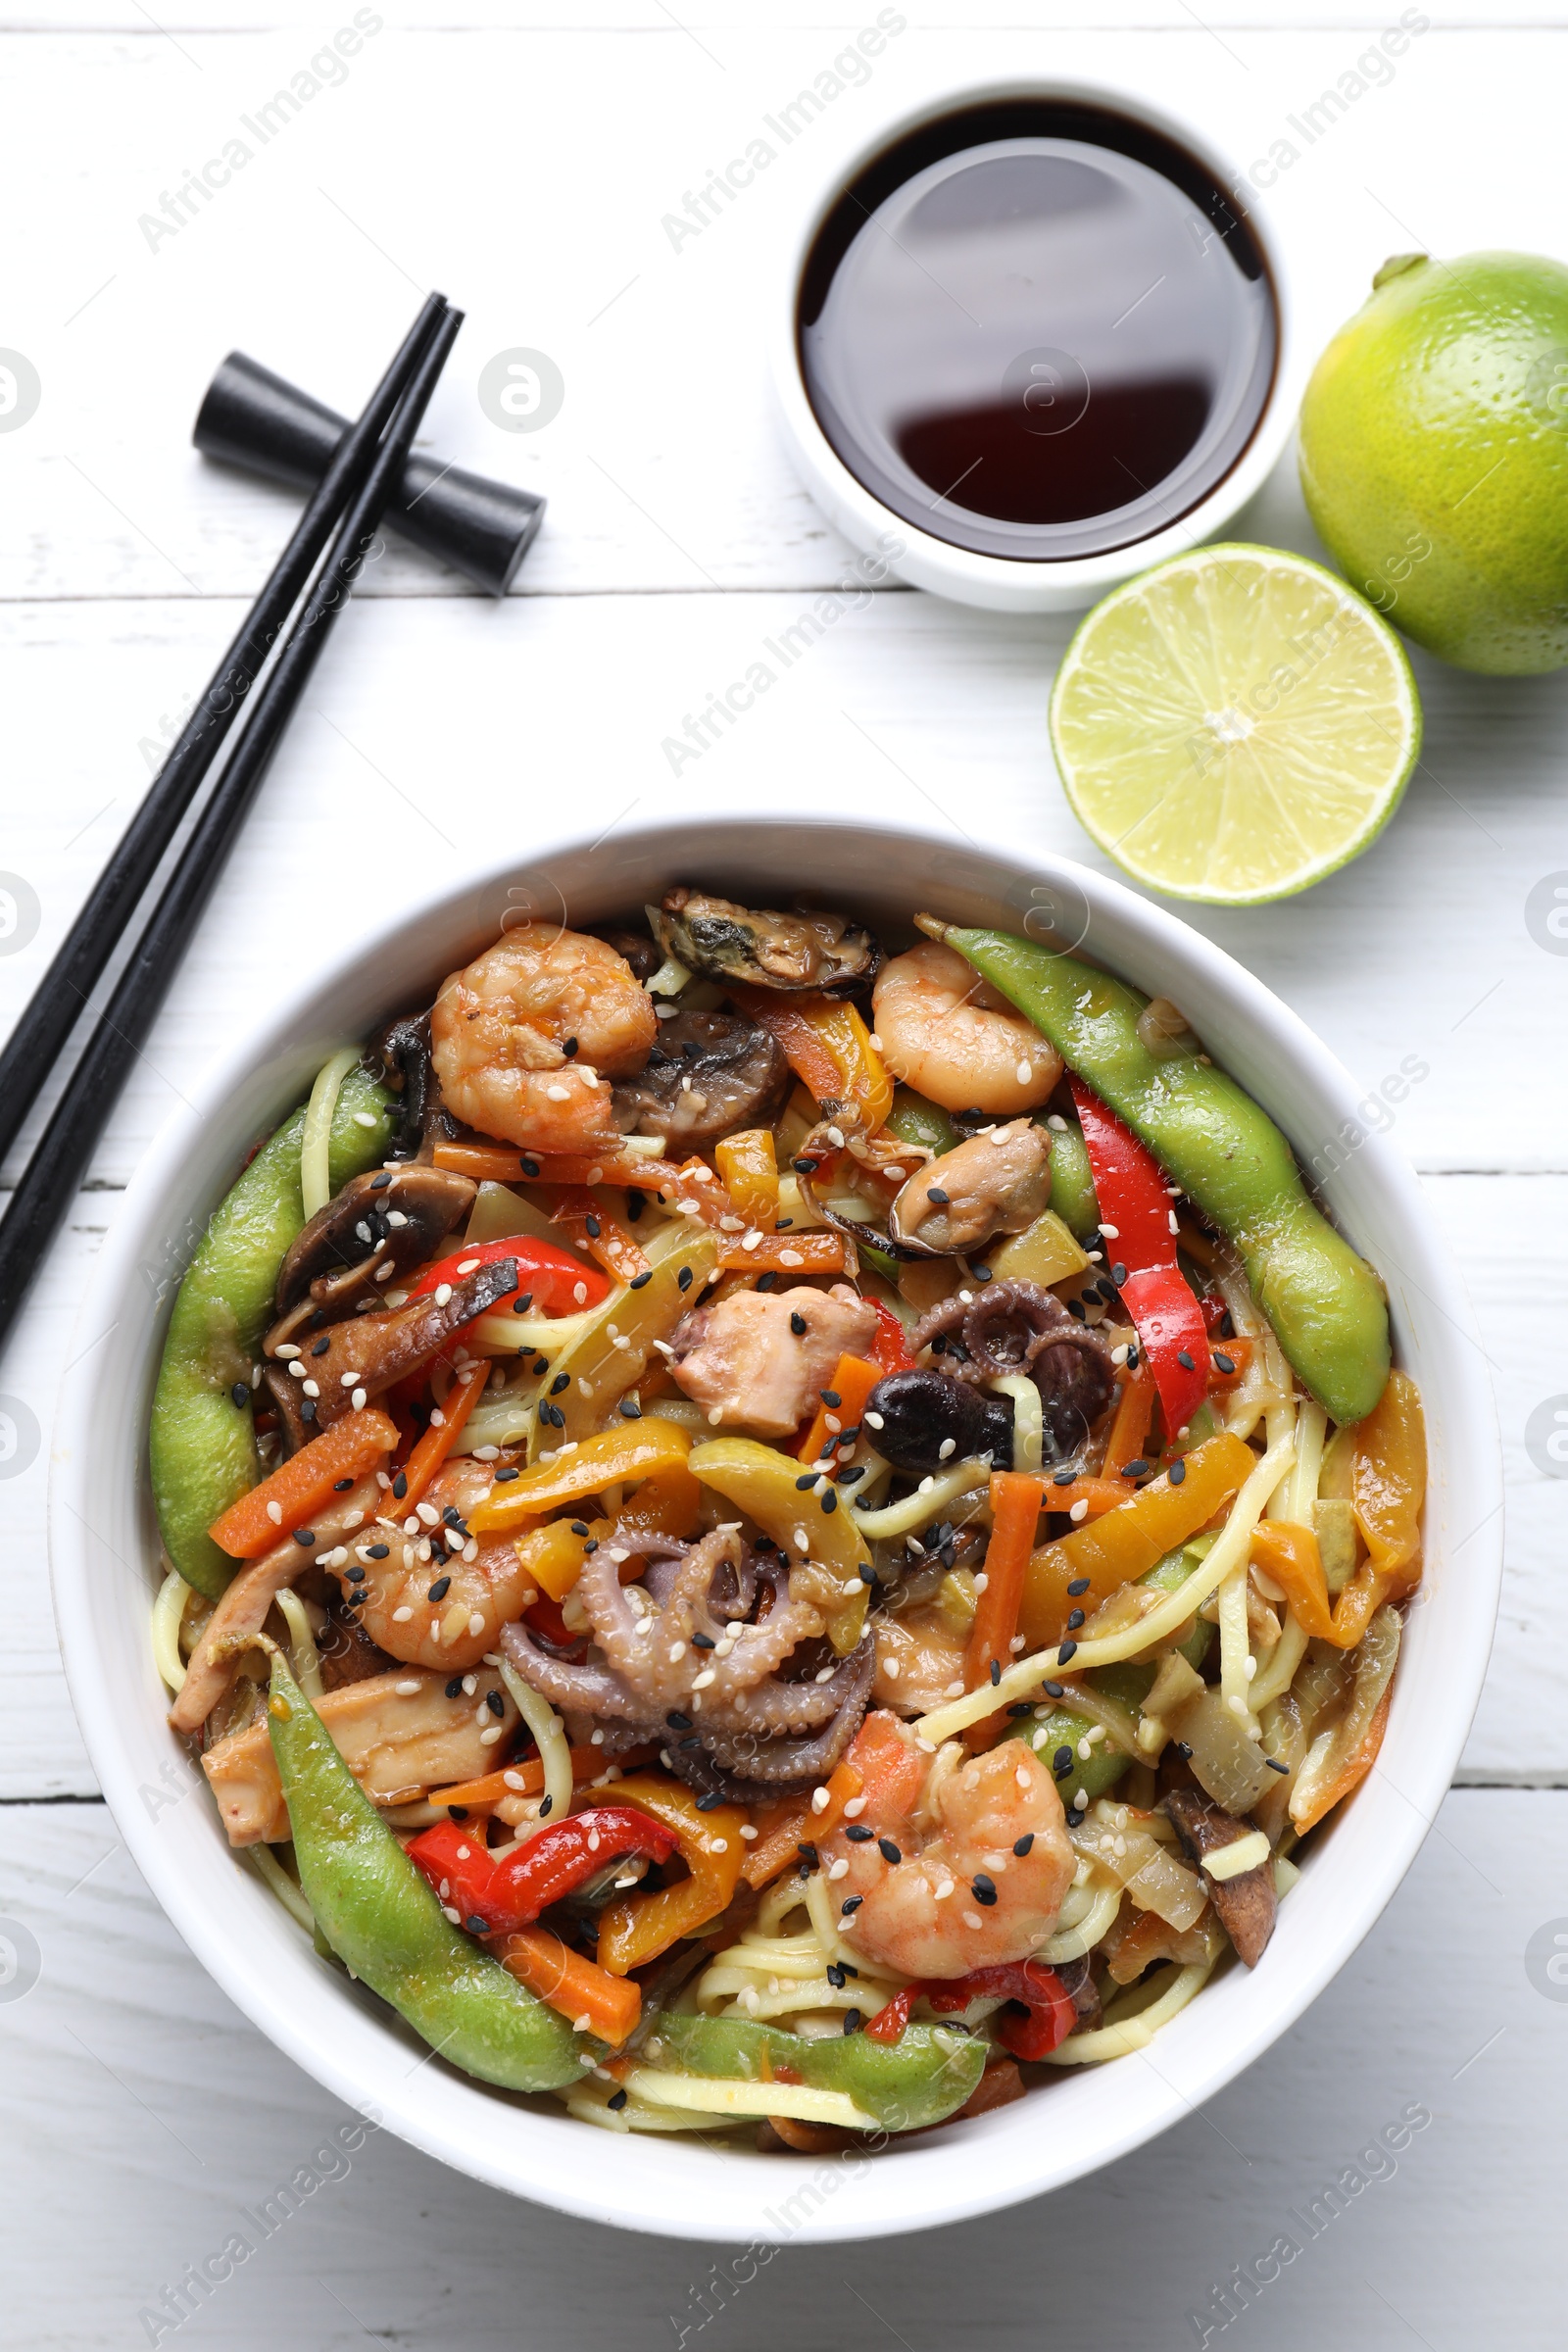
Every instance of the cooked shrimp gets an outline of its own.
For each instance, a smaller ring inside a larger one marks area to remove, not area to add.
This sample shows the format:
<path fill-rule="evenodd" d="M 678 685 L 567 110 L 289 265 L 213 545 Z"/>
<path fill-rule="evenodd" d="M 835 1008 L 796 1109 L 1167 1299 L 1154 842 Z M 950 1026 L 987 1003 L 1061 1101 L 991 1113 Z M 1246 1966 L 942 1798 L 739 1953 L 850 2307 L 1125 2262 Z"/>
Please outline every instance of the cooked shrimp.
<path fill-rule="evenodd" d="M 579 1152 L 607 1144 L 613 1133 L 608 1079 L 628 1076 L 642 1068 L 658 1031 L 656 1008 L 623 957 L 601 939 L 528 922 L 511 930 L 476 961 L 444 981 L 431 1015 L 432 1055 L 446 1104 L 457 1116 L 483 1133 L 544 1151 Z"/>
<path fill-rule="evenodd" d="M 1004 1118 L 1044 1104 L 1059 1082 L 1064 1064 L 1042 1033 L 986 984 L 955 949 L 927 940 L 886 964 L 873 990 L 875 1025 L 886 1066 L 892 1073 L 948 1110 L 973 1108 Z"/>
<path fill-rule="evenodd" d="M 410 1665 L 466 1671 L 497 1647 L 500 1631 L 536 1597 L 536 1589 L 508 1535 L 476 1539 L 443 1520 L 449 1506 L 461 1515 L 476 1503 L 492 1483 L 485 1465 L 464 1458 L 447 1466 L 431 1485 L 416 1511 L 404 1515 L 391 1503 L 382 1518 L 330 1555 L 345 1595 L 366 1596 L 355 1612 L 358 1624 L 386 1654 Z M 454 1546 L 443 1557 L 437 1526 Z M 418 1520 L 417 1534 L 409 1530 L 409 1518 Z"/>
<path fill-rule="evenodd" d="M 951 1742 L 929 1760 L 914 1744 L 914 1736 L 884 1708 L 868 1714 L 849 1757 L 861 1776 L 866 1800 L 859 1819 L 819 1842 L 821 1860 L 840 1904 L 859 1901 L 841 1919 L 839 1934 L 867 1957 L 912 1978 L 955 1978 L 984 1966 L 1029 1958 L 1052 1935 L 1076 1866 L 1055 1783 L 1021 1740 L 1009 1739 L 972 1759 Z"/>

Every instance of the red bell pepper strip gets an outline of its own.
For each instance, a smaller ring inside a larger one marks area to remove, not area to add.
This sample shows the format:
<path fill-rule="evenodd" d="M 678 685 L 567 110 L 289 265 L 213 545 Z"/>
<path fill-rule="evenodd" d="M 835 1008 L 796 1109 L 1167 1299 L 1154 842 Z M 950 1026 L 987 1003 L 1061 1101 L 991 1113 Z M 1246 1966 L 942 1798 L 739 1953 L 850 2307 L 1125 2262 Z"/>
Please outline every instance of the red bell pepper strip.
<path fill-rule="evenodd" d="M 909 1984 L 897 1993 L 863 2026 L 864 2034 L 883 2043 L 898 2043 L 907 2023 L 913 2000 L 922 1993 L 938 2015 L 958 2012 L 978 1997 L 1002 1995 L 1026 2007 L 1025 2019 L 1003 2015 L 998 2030 L 1002 2042 L 1016 2057 L 1026 2061 L 1043 2059 L 1065 2039 L 1077 2023 L 1077 2006 L 1054 1971 L 1035 1960 L 985 1967 L 956 1980 L 930 1980 Z"/>
<path fill-rule="evenodd" d="M 531 1236 L 519 1235 L 466 1247 L 429 1267 L 410 1288 L 409 1297 L 424 1296 L 444 1284 L 453 1285 L 464 1278 L 459 1268 L 471 1272 L 475 1266 L 506 1258 L 515 1259 L 518 1267 L 518 1292 L 530 1298 L 530 1311 L 550 1318 L 576 1314 L 601 1303 L 611 1289 L 610 1278 L 596 1266 L 586 1265 L 566 1249 Z M 484 1311 L 493 1315 L 506 1310 L 499 1301 Z"/>
<path fill-rule="evenodd" d="M 927 1983 L 924 1989 L 931 2008 L 940 2015 L 961 2010 L 977 1997 L 1002 1995 L 1024 2006 L 1029 2014 L 1023 2019 L 1003 2015 L 998 2029 L 1001 2041 L 1016 2057 L 1027 2061 L 1043 2059 L 1067 2038 L 1077 2023 L 1077 2005 L 1054 1971 L 1038 1961 L 1027 1961 L 984 1967 L 956 1980 Z"/>
<path fill-rule="evenodd" d="M 905 1327 L 897 1314 L 883 1302 L 872 1300 L 872 1304 L 877 1320 L 877 1330 L 868 1351 L 869 1357 L 876 1365 L 883 1376 L 911 1367 L 912 1361 L 908 1351 Z"/>
<path fill-rule="evenodd" d="M 619 1856 L 635 1852 L 662 1862 L 677 1842 L 669 1830 L 636 1807 L 612 1805 L 587 1809 L 533 1835 L 521 1848 L 500 1860 L 493 1860 L 480 1836 L 453 1821 L 438 1823 L 413 1840 L 406 1850 L 436 1890 L 443 1904 L 459 1913 L 463 1926 L 475 1936 L 513 1933 L 526 1926 Z"/>
<path fill-rule="evenodd" d="M 1207 1393 L 1210 1344 L 1201 1307 L 1178 1264 L 1170 1196 L 1163 1172 L 1142 1142 L 1078 1076 L 1072 1075 L 1071 1085 L 1092 1171 L 1105 1237 L 1105 1259 L 1149 1361 L 1163 1411 L 1167 1439 L 1187 1426 Z"/>

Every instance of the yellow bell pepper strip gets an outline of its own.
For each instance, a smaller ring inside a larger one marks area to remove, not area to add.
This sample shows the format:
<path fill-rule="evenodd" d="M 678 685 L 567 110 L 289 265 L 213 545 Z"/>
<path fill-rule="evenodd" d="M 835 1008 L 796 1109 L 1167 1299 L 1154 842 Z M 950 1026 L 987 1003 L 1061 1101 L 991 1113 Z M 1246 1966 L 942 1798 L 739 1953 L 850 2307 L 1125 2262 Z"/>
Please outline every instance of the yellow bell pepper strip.
<path fill-rule="evenodd" d="M 1374 1566 L 1387 1574 L 1401 1570 L 1416 1557 L 1420 1541 L 1419 1522 L 1426 1482 L 1426 1446 L 1423 1412 L 1417 1385 L 1408 1375 L 1396 1369 L 1374 1410 L 1356 1425 L 1350 1497 L 1357 1522 Z"/>
<path fill-rule="evenodd" d="M 977 1602 L 963 1669 L 965 1690 L 976 1690 L 1011 1665 L 1026 1574 L 1047 1486 L 1039 1476 L 1010 1472 L 993 1472 L 988 1490 L 993 1524 L 985 1557 L 985 1587 Z M 993 1718 L 971 1727 L 968 1737 L 971 1747 L 987 1746 L 1001 1720 Z"/>
<path fill-rule="evenodd" d="M 807 1086 L 819 1105 L 834 1102 L 858 1104 L 867 1134 L 883 1126 L 893 1105 L 894 1084 L 873 1046 L 864 1022 L 853 1004 L 825 997 L 781 998 L 764 989 L 733 984 L 727 991 L 740 1008 L 776 1038 L 792 1068 Z"/>
<path fill-rule="evenodd" d="M 774 1139 L 770 1130 L 763 1128 L 743 1131 L 718 1142 L 713 1151 L 720 1177 L 733 1202 L 735 1213 L 745 1219 L 748 1225 L 771 1232 L 778 1215 L 779 1183 Z"/>
<path fill-rule="evenodd" d="M 692 1443 L 690 1432 L 670 1422 L 648 1416 L 581 1441 L 572 1452 L 561 1455 L 552 1463 L 535 1465 L 502 1488 L 497 1488 L 468 1513 L 468 1525 L 475 1535 L 510 1532 L 564 1506 L 598 1494 L 611 1485 L 647 1477 L 686 1463 Z"/>
<path fill-rule="evenodd" d="M 1030 1650 L 1052 1646 L 1061 1639 L 1070 1610 L 1080 1605 L 1088 1615 L 1124 1585 L 1138 1579 L 1202 1527 L 1240 1489 L 1256 1466 L 1256 1457 L 1239 1438 L 1224 1432 L 1199 1446 L 1186 1457 L 1181 1480 L 1162 1478 L 1098 1519 L 1036 1550 L 1028 1563 L 1018 1624 Z M 1067 1587 L 1087 1578 L 1087 1591 L 1069 1596 Z"/>
<path fill-rule="evenodd" d="M 1362 1740 L 1330 1780 L 1313 1791 L 1310 1803 L 1298 1819 L 1293 1808 L 1292 1823 L 1298 1835 L 1304 1835 L 1364 1779 L 1375 1761 L 1382 1745 L 1393 1696 L 1391 1684 L 1384 1691 Z"/>
<path fill-rule="evenodd" d="M 797 1453 L 801 1463 L 825 1464 L 843 1442 L 846 1432 L 858 1430 L 868 1396 L 884 1372 L 881 1365 L 847 1353 L 842 1355 Z"/>
<path fill-rule="evenodd" d="M 221 1551 L 235 1558 L 256 1558 L 275 1545 L 281 1538 L 306 1525 L 312 1514 L 326 1504 L 339 1481 L 354 1478 L 378 1465 L 399 1444 L 397 1427 L 382 1410 L 373 1406 L 344 1417 L 308 1443 L 215 1520 L 207 1533 Z"/>
<path fill-rule="evenodd" d="M 725 1806 L 700 1813 L 694 1794 L 682 1786 L 648 1775 L 632 1775 L 614 1785 L 615 1803 L 639 1806 L 673 1833 L 691 1875 L 688 1880 L 658 1891 L 627 1896 L 608 1905 L 600 1917 L 599 1965 L 617 1978 L 661 1955 L 680 1938 L 696 1932 L 726 1909 L 734 1894 L 746 1852 L 740 1834 L 747 1817 L 740 1808 Z"/>
<path fill-rule="evenodd" d="M 849 1264 L 850 1251 L 843 1237 L 835 1233 L 818 1231 L 801 1233 L 789 1232 L 763 1234 L 759 1244 L 748 1249 L 743 1236 L 725 1237 L 718 1250 L 718 1264 L 727 1271 L 756 1273 L 774 1270 L 803 1276 L 857 1270 Z"/>
<path fill-rule="evenodd" d="M 759 1838 L 747 1847 L 741 1873 L 749 1886 L 760 1890 L 797 1860 L 801 1844 L 830 1836 L 844 1819 L 847 1806 L 863 1791 L 862 1776 L 847 1758 L 836 1767 L 825 1785 L 826 1803 L 818 1808 L 812 1799 L 785 1800 L 767 1808 L 763 1819 L 758 1821 Z"/>
<path fill-rule="evenodd" d="M 859 1571 L 870 1566 L 870 1551 L 831 1483 L 812 1492 L 797 1458 L 752 1439 L 727 1437 L 694 1446 L 686 1464 L 695 1477 L 738 1505 L 786 1552 L 822 1563 L 846 1580 L 863 1583 Z"/>
<path fill-rule="evenodd" d="M 598 1200 L 588 1186 L 563 1186 L 551 1222 L 561 1226 L 614 1279 L 627 1285 L 650 1272 L 650 1262 L 627 1226 Z"/>
<path fill-rule="evenodd" d="M 564 1344 L 543 1343 L 552 1370 L 529 1425 L 529 1462 L 536 1467 L 543 1452 L 585 1442 L 601 1429 L 612 1406 L 619 1403 L 625 1418 L 635 1418 L 637 1408 L 626 1414 L 627 1395 L 651 1367 L 662 1363 L 656 1343 L 669 1339 L 692 1305 L 702 1302 L 716 1267 L 716 1237 L 704 1227 L 671 1220 L 647 1245 L 653 1270 L 639 1288 L 613 1290 L 593 1316 L 577 1324 Z"/>
<path fill-rule="evenodd" d="M 514 1549 L 520 1564 L 538 1588 L 556 1602 L 562 1601 L 577 1583 L 586 1555 L 587 1537 L 574 1534 L 570 1520 L 561 1518 L 530 1528 L 514 1540 Z"/>
<path fill-rule="evenodd" d="M 701 1485 L 684 1465 L 676 1464 L 649 1476 L 624 1499 L 615 1517 L 625 1531 L 663 1535 L 683 1541 L 697 1535 L 702 1499 Z"/>
<path fill-rule="evenodd" d="M 614 1976 L 572 1949 L 549 1931 L 534 1925 L 493 1939 L 491 1947 L 511 1975 L 580 2031 L 589 2033 L 615 2048 L 624 2043 L 639 2022 L 642 2002 L 641 1987 L 623 1977 Z"/>

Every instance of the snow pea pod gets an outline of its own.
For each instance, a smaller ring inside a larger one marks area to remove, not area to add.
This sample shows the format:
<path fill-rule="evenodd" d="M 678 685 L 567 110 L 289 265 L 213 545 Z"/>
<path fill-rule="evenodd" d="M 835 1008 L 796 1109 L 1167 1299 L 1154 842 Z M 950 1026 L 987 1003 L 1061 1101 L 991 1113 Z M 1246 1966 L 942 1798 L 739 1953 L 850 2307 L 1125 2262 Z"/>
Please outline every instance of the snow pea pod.
<path fill-rule="evenodd" d="M 661 2062 L 708 2079 L 759 2081 L 788 2066 L 812 2087 L 843 2092 L 888 2132 L 913 2131 L 942 2121 L 963 2106 L 979 2082 L 988 2052 L 987 2042 L 941 2026 L 910 2024 L 897 2044 L 878 2043 L 859 2034 L 803 2037 L 773 2026 L 738 2019 L 665 2014 L 656 2030 Z"/>
<path fill-rule="evenodd" d="M 1373 1409 L 1385 1389 L 1391 1362 L 1387 1303 L 1380 1280 L 1311 1202 L 1286 1137 L 1234 1080 L 1200 1056 L 1196 1042 L 1173 1041 L 1158 1056 L 1143 1042 L 1136 1024 L 1149 1000 L 1103 971 L 1014 935 L 929 922 L 922 925 L 955 949 L 1037 1025 L 1069 1064 L 1138 1135 L 1173 1179 L 1238 1248 L 1252 1291 L 1288 1359 L 1310 1392 L 1339 1423 L 1357 1423 Z"/>
<path fill-rule="evenodd" d="M 445 1917 L 436 1893 L 359 1787 L 276 1645 L 263 1639 L 270 1657 L 269 1732 L 289 1815 L 300 1881 L 319 1933 L 350 1971 L 390 2003 L 434 2050 L 472 2077 L 514 2090 L 536 2092 L 559 2088 L 579 2079 L 594 2062 L 594 2046 Z"/>
<path fill-rule="evenodd" d="M 152 1406 L 149 1446 L 154 1500 L 168 1556 L 188 1584 L 211 1598 L 220 1597 L 237 1567 L 206 1533 L 214 1521 L 261 1479 L 249 1387 L 252 1363 L 272 1317 L 274 1289 L 283 1257 L 305 1223 L 300 1156 L 306 1113 L 302 1106 L 262 1147 L 216 1210 L 182 1282 L 172 1314 Z M 333 1190 L 386 1155 L 394 1097 L 357 1069 L 344 1078 L 334 1110 L 329 1143 L 329 1180 Z"/>
<path fill-rule="evenodd" d="M 1092 1170 L 1081 1128 L 1073 1121 L 1063 1120 L 1059 1127 L 1052 1126 L 1051 1203 L 1080 1243 L 1098 1229 L 1100 1217 Z"/>

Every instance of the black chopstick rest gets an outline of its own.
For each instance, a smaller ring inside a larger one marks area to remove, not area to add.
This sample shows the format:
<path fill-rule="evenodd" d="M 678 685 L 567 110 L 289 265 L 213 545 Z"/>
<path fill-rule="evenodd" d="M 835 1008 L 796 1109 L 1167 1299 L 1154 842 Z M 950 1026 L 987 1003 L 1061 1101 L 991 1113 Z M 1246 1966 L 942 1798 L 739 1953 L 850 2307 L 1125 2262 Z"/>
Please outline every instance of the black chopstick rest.
<path fill-rule="evenodd" d="M 416 454 L 410 458 L 386 514 L 401 536 L 456 568 L 493 597 L 505 596 L 539 527 L 547 502 L 536 494 Z M 221 363 L 205 396 L 193 429 L 193 443 L 205 456 L 299 487 L 315 487 L 349 424 L 333 411 L 238 351 Z"/>

